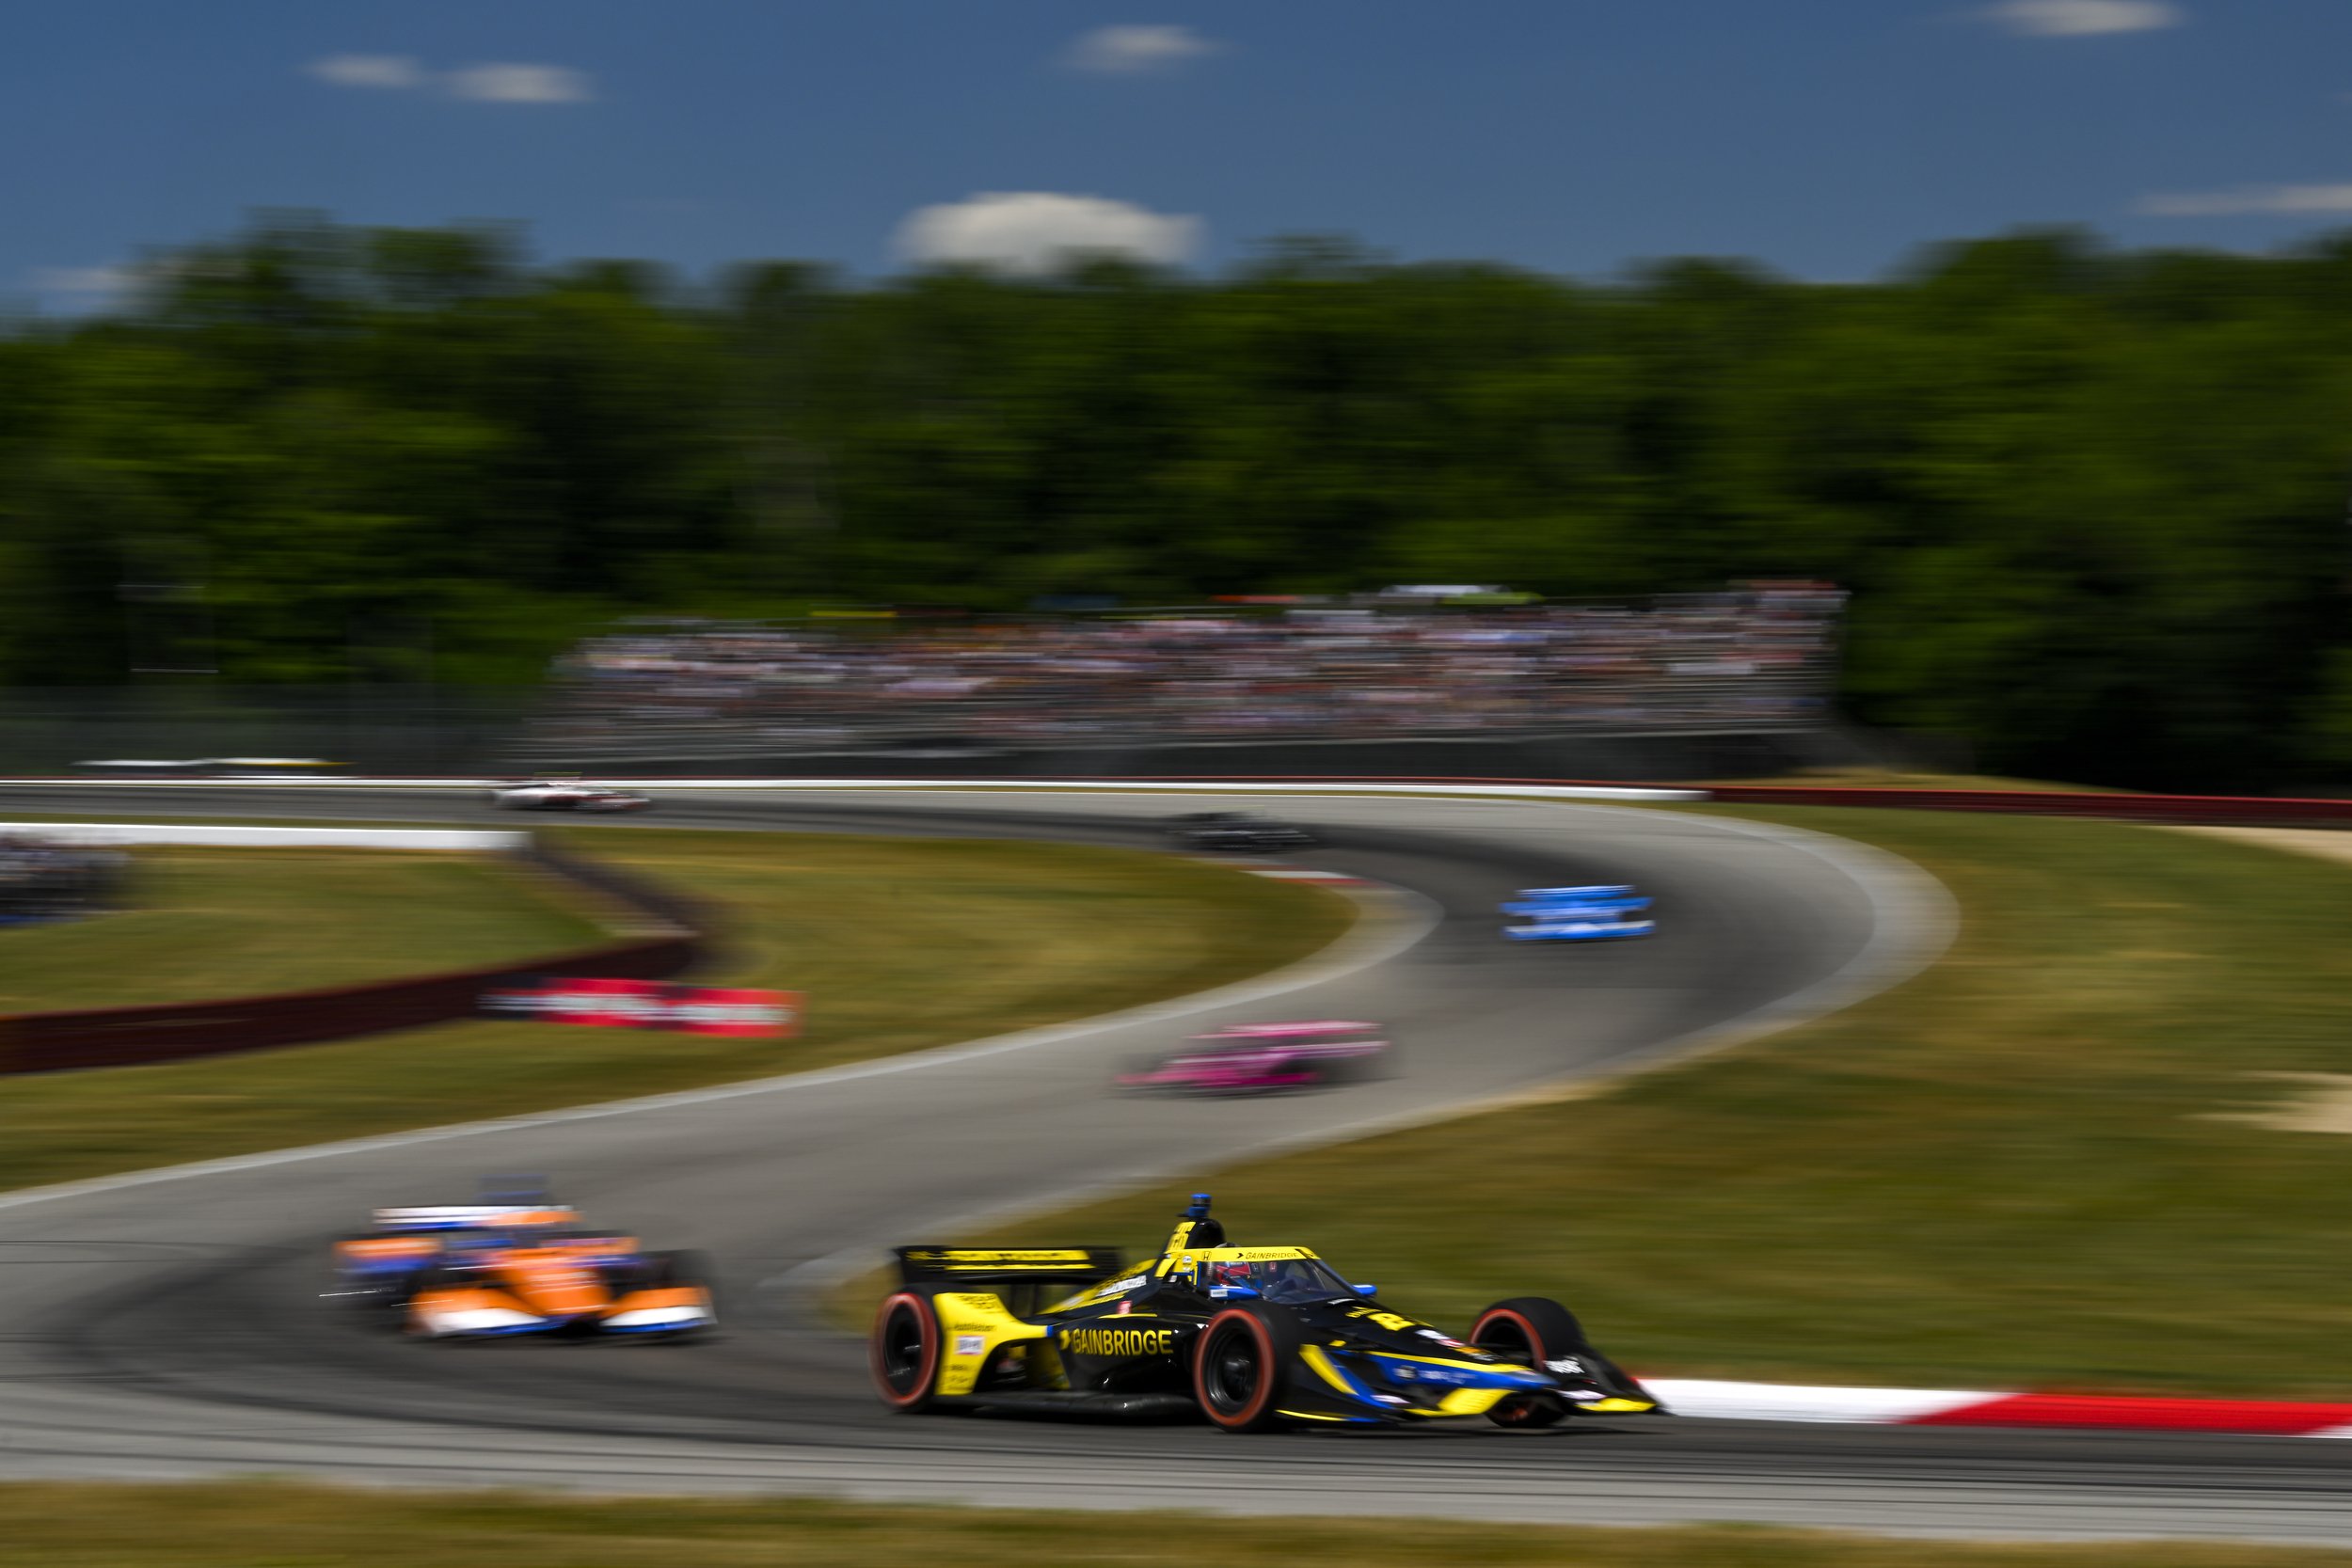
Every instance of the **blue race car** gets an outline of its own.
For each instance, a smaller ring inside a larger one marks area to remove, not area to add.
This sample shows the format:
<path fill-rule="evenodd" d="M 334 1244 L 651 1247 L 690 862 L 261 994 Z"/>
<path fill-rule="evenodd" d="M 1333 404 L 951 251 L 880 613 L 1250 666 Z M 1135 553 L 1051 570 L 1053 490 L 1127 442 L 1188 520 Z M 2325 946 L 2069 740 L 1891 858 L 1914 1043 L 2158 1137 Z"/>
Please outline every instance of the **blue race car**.
<path fill-rule="evenodd" d="M 1525 889 L 1499 907 L 1503 914 L 1518 917 L 1519 923 L 1505 926 L 1502 932 L 1508 940 L 1581 942 L 1641 937 L 1653 934 L 1657 922 L 1645 914 L 1653 900 L 1636 893 L 1630 885 L 1593 885 L 1589 886 Z"/>

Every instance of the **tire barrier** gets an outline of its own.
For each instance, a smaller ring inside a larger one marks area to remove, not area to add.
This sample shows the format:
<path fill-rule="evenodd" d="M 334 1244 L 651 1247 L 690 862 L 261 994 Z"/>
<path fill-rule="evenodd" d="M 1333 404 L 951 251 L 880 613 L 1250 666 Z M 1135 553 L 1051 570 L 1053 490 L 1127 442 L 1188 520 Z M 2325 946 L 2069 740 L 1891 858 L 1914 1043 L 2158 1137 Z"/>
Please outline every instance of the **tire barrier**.
<path fill-rule="evenodd" d="M 319 990 L 177 1004 L 44 1012 L 0 1018 L 0 1076 L 164 1062 L 341 1039 L 475 1017 L 483 992 L 555 973 L 588 978 L 667 980 L 710 958 L 705 918 L 694 903 L 623 871 L 535 843 L 513 853 L 517 861 L 629 908 L 654 927 L 644 935 L 589 949 L 540 956 L 527 961 Z"/>

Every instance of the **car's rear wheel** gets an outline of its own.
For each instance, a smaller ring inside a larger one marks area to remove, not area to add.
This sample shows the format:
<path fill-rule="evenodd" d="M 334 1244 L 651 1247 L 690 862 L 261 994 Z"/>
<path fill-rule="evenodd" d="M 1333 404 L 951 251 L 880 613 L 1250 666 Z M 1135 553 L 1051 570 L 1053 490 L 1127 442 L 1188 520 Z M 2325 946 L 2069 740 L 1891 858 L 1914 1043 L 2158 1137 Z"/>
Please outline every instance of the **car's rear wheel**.
<path fill-rule="evenodd" d="M 1201 1332 L 1192 1362 L 1195 1401 L 1208 1419 L 1224 1430 L 1238 1433 L 1264 1432 L 1280 1425 L 1279 1398 L 1300 1342 L 1296 1323 L 1286 1315 L 1257 1307 L 1229 1307 L 1214 1316 Z"/>
<path fill-rule="evenodd" d="M 1515 1298 L 1493 1305 L 1479 1315 L 1469 1337 L 1471 1344 L 1531 1369 L 1549 1370 L 1546 1363 L 1588 1354 L 1580 1323 L 1566 1307 L 1547 1298 Z M 1550 1427 L 1568 1414 L 1566 1402 L 1553 1396 L 1535 1395 L 1508 1398 L 1487 1412 L 1488 1419 L 1500 1426 L 1524 1428 Z"/>
<path fill-rule="evenodd" d="M 878 1311 L 869 1346 L 869 1365 L 880 1395 L 895 1410 L 911 1413 L 923 1410 L 932 1402 L 941 1350 L 941 1331 L 935 1310 L 928 1298 L 908 1291 L 890 1295 Z"/>

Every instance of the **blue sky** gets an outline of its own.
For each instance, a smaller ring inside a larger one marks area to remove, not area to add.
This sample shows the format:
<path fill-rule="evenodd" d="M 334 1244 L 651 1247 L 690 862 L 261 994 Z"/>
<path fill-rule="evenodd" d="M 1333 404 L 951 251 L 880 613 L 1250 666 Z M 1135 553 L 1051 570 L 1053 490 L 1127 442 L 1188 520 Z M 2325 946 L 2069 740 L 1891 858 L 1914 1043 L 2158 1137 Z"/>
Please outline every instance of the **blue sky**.
<path fill-rule="evenodd" d="M 315 207 L 363 223 L 522 220 L 541 257 L 654 257 L 693 273 L 751 257 L 817 258 L 873 276 L 919 252 L 1021 261 L 1061 243 L 1123 246 L 1215 268 L 1271 234 L 1344 231 L 1399 258 L 1482 258 L 1594 277 L 1661 254 L 1737 254 L 1817 279 L 1873 277 L 1923 243 L 2027 224 L 2085 223 L 2126 243 L 2262 248 L 2352 219 L 2352 0 L 1295 0 L 1128 7 L 1123 0 L 872 0 L 838 5 L 761 0 L 83 0 L 14 11 L 0 65 L 0 295 L 84 308 L 140 248 L 225 233 L 256 206 Z M 963 206 L 984 193 L 1026 194 L 1027 201 Z"/>

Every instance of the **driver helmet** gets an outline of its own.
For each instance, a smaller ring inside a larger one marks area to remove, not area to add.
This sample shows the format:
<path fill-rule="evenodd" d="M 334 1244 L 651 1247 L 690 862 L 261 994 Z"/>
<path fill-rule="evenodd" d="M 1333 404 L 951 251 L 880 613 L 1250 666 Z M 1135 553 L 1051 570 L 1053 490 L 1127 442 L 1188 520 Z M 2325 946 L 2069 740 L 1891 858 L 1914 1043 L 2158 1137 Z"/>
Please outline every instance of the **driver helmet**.
<path fill-rule="evenodd" d="M 1213 1287 L 1250 1286 L 1252 1282 L 1250 1265 L 1239 1262 L 1221 1261 L 1211 1264 L 1209 1284 Z"/>

